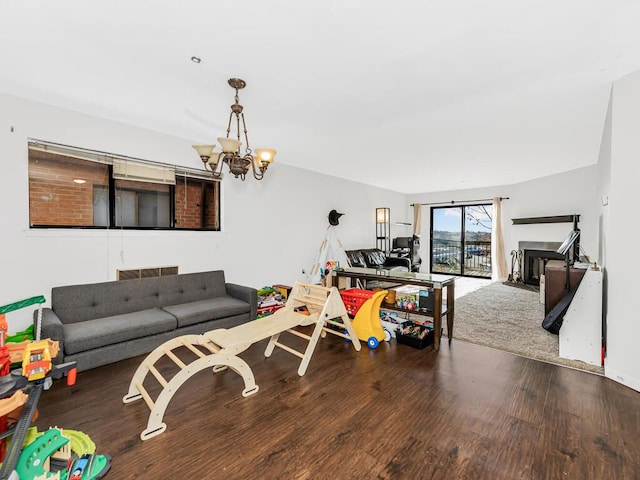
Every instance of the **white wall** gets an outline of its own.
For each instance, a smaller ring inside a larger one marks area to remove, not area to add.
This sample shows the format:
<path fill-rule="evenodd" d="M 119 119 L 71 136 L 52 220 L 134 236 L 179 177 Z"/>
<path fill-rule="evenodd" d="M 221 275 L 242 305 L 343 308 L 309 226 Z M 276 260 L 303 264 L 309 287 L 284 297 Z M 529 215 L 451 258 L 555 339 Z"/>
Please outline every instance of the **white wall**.
<path fill-rule="evenodd" d="M 640 350 L 637 345 L 640 334 L 640 324 L 638 318 L 636 253 L 634 249 L 640 227 L 636 195 L 640 178 L 640 136 L 637 129 L 640 124 L 640 70 L 615 82 L 613 86 L 611 111 L 611 152 L 610 159 L 605 156 L 600 159 L 606 172 L 606 160 L 610 161 L 610 175 L 608 192 L 604 183 L 602 191 L 608 198 L 608 206 L 603 211 L 605 215 L 604 243 L 606 263 L 607 295 L 607 355 L 605 361 L 605 375 L 640 392 Z"/>
<path fill-rule="evenodd" d="M 263 182 L 247 179 L 244 183 L 228 175 L 223 182 L 222 232 L 165 232 L 102 230 L 29 229 L 27 139 L 31 138 L 173 164 L 201 168 L 201 162 L 191 147 L 192 141 L 153 132 L 6 95 L 0 94 L 0 158 L 4 167 L 0 188 L 0 258 L 1 274 L 0 306 L 36 295 L 44 295 L 48 301 L 52 286 L 113 280 L 117 269 L 162 265 L 178 265 L 182 273 L 224 268 L 228 281 L 259 287 L 276 283 L 290 283 L 303 279 L 302 269 L 311 269 L 328 225 L 327 213 L 333 208 L 345 214 L 340 220 L 338 233 L 346 248 L 375 247 L 375 207 L 391 207 L 392 221 L 407 221 L 407 199 L 405 195 L 291 167 L 276 160 Z M 24 309 L 7 315 L 11 333 L 24 328 L 30 321 L 31 309 Z M 286 159 L 286 148 L 281 147 L 279 157 Z"/>
<path fill-rule="evenodd" d="M 613 98 L 611 94 L 604 125 L 597 167 L 599 187 L 596 203 L 600 212 L 599 217 L 599 264 L 606 269 L 606 233 L 608 229 L 608 197 L 610 190 L 611 155 L 612 141 L 612 110 Z"/>
<path fill-rule="evenodd" d="M 581 235 L 580 245 L 592 261 L 597 261 L 598 255 L 599 210 L 595 200 L 598 182 L 598 167 L 594 165 L 517 184 L 489 188 L 462 190 L 450 192 L 438 192 L 429 194 L 409 195 L 409 203 L 440 203 L 435 206 L 445 206 L 453 201 L 465 201 L 491 199 L 495 197 L 509 197 L 502 202 L 502 219 L 505 251 L 507 266 L 511 264 L 510 251 L 518 248 L 518 241 L 537 241 L 562 242 L 574 226 L 570 223 L 513 225 L 511 220 L 516 218 L 579 214 Z M 422 271 L 428 271 L 429 259 L 430 206 L 422 206 L 422 230 L 421 255 L 423 260 Z"/>

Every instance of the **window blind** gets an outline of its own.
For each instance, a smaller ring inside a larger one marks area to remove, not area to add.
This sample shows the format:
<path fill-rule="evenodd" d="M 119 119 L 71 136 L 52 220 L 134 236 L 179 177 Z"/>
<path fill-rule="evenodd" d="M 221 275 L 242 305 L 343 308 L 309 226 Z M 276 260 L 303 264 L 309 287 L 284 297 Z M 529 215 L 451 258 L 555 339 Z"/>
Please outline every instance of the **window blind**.
<path fill-rule="evenodd" d="M 53 153 L 69 157 L 106 164 L 113 165 L 114 178 L 165 184 L 175 184 L 175 175 L 179 176 L 211 181 L 221 181 L 214 178 L 209 171 L 182 166 L 172 165 L 149 161 L 106 152 L 96 151 L 63 145 L 35 139 L 29 139 L 29 148 L 38 151 Z"/>
<path fill-rule="evenodd" d="M 175 168 L 171 166 L 164 166 L 148 164 L 127 160 L 113 159 L 113 177 L 116 179 L 123 179 L 133 181 L 139 181 L 143 182 L 167 184 L 175 185 Z"/>

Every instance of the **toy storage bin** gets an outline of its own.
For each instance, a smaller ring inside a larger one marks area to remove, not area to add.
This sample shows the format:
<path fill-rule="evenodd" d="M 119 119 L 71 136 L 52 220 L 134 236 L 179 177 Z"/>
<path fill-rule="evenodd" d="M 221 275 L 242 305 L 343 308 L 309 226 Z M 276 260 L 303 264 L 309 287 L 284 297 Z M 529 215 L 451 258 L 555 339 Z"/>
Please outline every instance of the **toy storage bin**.
<path fill-rule="evenodd" d="M 363 304 L 374 295 L 375 292 L 368 290 L 366 290 L 351 288 L 349 289 L 341 290 L 340 293 L 343 302 L 346 308 L 347 312 L 351 317 L 355 316 L 358 311 Z"/>
<path fill-rule="evenodd" d="M 408 345 L 415 348 L 422 349 L 433 343 L 434 337 L 434 330 L 428 326 L 412 322 L 406 322 L 403 326 L 396 334 L 396 339 L 398 343 Z"/>

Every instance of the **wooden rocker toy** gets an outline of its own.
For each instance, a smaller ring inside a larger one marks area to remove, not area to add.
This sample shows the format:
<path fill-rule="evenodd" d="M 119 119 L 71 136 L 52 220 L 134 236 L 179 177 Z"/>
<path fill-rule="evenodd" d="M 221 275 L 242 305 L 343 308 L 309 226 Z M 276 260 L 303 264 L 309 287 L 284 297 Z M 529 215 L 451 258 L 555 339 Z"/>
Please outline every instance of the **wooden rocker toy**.
<path fill-rule="evenodd" d="M 200 371 L 210 368 L 216 373 L 229 368 L 244 379 L 243 397 L 256 394 L 259 388 L 249 365 L 237 355 L 248 349 L 254 343 L 270 337 L 264 356 L 269 358 L 276 346 L 300 358 L 298 375 L 304 376 L 318 340 L 330 333 L 350 340 L 355 350 L 359 351 L 361 347 L 337 287 L 330 288 L 297 282 L 294 286 L 284 307 L 270 315 L 229 329 L 216 329 L 200 335 L 186 335 L 167 341 L 149 354 L 134 373 L 128 392 L 123 398 L 123 403 L 130 403 L 142 398 L 151 410 L 146 429 L 139 435 L 143 441 L 163 433 L 167 427 L 163 420 L 164 414 L 173 396 L 183 383 Z M 170 379 L 165 379 L 154 365 L 165 356 L 172 360 L 181 370 Z M 286 332 L 308 341 L 305 352 L 298 351 L 280 342 L 280 335 Z M 143 385 L 149 373 L 163 386 L 155 402 Z M 172 351 L 179 348 L 186 348 L 197 357 L 187 365 Z M 307 326 L 316 324 L 311 335 L 298 331 L 294 327 Z"/>

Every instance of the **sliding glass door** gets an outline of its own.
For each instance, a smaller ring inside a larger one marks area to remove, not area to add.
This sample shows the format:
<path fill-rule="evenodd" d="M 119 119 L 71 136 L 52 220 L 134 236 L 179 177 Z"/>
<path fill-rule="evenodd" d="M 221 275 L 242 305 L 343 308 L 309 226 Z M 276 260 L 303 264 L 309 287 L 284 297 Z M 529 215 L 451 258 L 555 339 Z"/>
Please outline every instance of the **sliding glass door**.
<path fill-rule="evenodd" d="M 430 238 L 431 244 L 430 269 L 431 273 L 444 273 L 457 275 L 481 277 L 491 277 L 491 247 L 492 207 L 491 203 L 474 205 L 431 207 L 431 229 Z"/>

